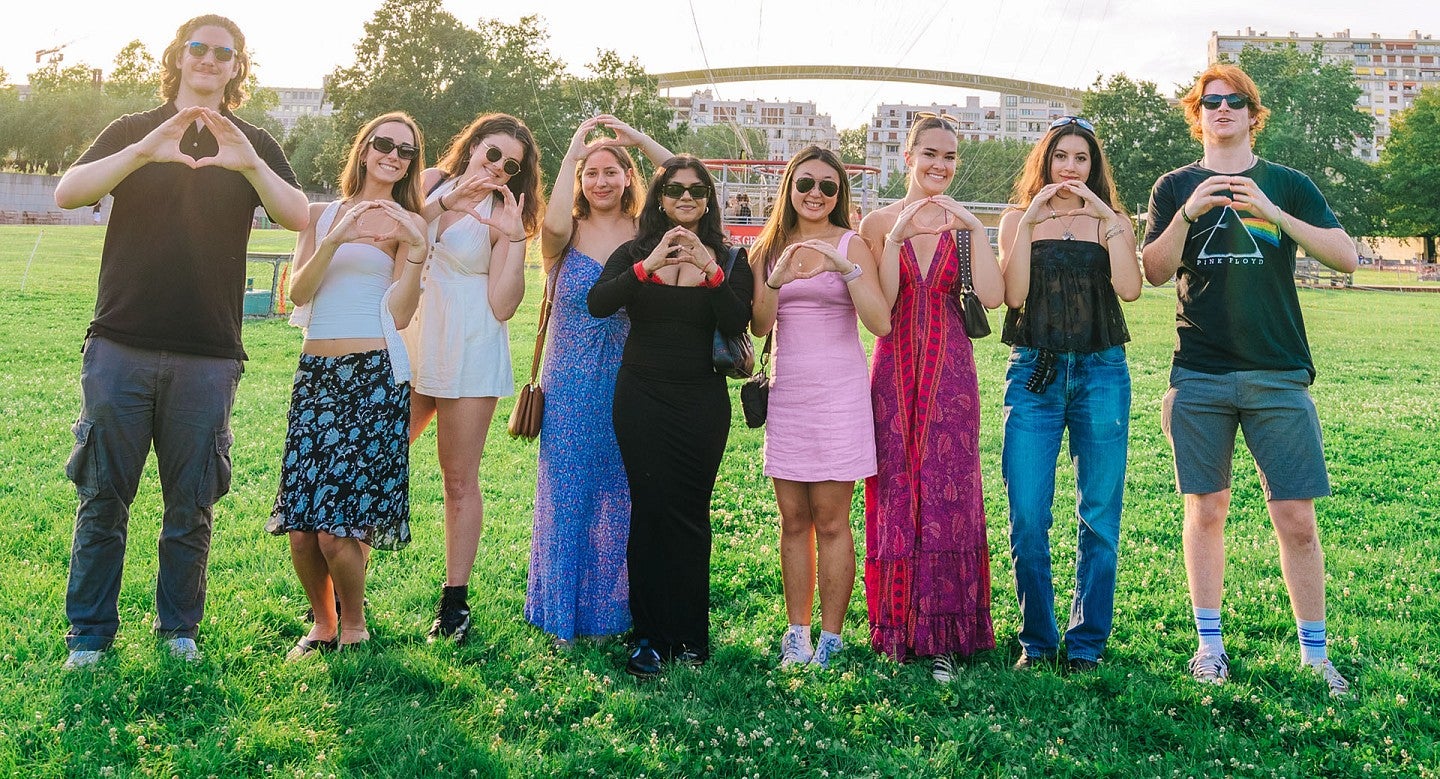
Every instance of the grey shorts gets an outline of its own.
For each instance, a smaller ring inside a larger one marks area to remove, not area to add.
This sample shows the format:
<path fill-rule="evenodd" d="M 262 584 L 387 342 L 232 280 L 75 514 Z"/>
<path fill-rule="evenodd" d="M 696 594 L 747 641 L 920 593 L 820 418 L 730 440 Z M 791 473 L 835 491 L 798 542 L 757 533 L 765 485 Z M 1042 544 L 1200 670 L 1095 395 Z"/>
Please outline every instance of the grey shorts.
<path fill-rule="evenodd" d="M 1184 494 L 1207 494 L 1230 488 L 1236 428 L 1240 428 L 1255 462 L 1266 500 L 1308 499 L 1330 495 L 1318 415 L 1308 389 L 1310 377 L 1307 371 L 1242 371 L 1225 374 L 1206 374 L 1175 366 L 1171 371 L 1170 386 L 1163 400 L 1162 427 L 1174 450 L 1178 491 Z"/>

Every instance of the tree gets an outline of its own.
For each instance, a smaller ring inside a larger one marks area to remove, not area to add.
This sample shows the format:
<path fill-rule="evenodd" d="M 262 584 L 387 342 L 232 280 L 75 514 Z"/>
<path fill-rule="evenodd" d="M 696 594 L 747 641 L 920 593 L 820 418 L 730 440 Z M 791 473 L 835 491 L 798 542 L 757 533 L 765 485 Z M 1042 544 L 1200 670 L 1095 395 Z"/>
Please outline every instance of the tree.
<path fill-rule="evenodd" d="M 674 151 L 689 153 L 702 159 L 769 159 L 768 140 L 762 130 L 733 124 L 695 125 L 675 147 Z"/>
<path fill-rule="evenodd" d="M 1436 236 L 1440 234 L 1440 199 L 1435 195 L 1436 183 L 1440 181 L 1440 88 L 1431 87 L 1423 90 L 1410 107 L 1391 120 L 1391 135 L 1381 155 L 1382 190 L 1387 211 L 1387 233 L 1399 236 L 1421 236 L 1424 240 L 1424 257 L 1432 263 L 1436 258 Z"/>
<path fill-rule="evenodd" d="M 841 130 L 839 134 L 839 145 L 842 161 L 847 164 L 857 164 L 862 165 L 866 163 L 867 129 L 864 125 L 856 128 Z"/>
<path fill-rule="evenodd" d="M 676 150 L 687 134 L 684 128 L 670 126 L 675 114 L 659 93 L 657 80 L 646 73 L 637 59 L 623 60 L 613 50 L 600 50 L 595 61 L 587 65 L 593 76 L 586 78 L 566 78 L 565 91 L 577 108 L 576 121 L 603 113 L 613 115 L 645 133 L 669 149 Z M 641 154 L 637 162 L 647 172 L 653 167 Z"/>
<path fill-rule="evenodd" d="M 1263 102 L 1272 112 L 1264 130 L 1257 135 L 1255 152 L 1266 159 L 1300 170 L 1311 176 L 1350 235 L 1373 235 L 1381 226 L 1385 212 L 1378 196 L 1379 175 L 1371 164 L 1353 155 L 1356 140 L 1373 134 L 1374 118 L 1355 109 L 1360 90 L 1349 65 L 1326 62 L 1320 44 L 1304 52 L 1292 43 L 1287 46 L 1260 48 L 1247 45 L 1239 54 L 1239 65 L 1256 81 Z"/>
<path fill-rule="evenodd" d="M 160 92 L 162 69 L 143 43 L 138 40 L 132 40 L 121 49 L 114 59 L 114 67 L 103 85 L 108 96 L 156 99 Z"/>
<path fill-rule="evenodd" d="M 1179 109 L 1171 106 L 1160 93 L 1154 82 L 1134 80 L 1122 72 L 1105 80 L 1099 76 L 1083 98 L 1082 114 L 1093 122 L 1113 171 L 1122 206 L 1145 210 L 1154 183 L 1165 173 L 1199 159 L 1200 149 L 1189 133 L 1187 122 Z"/>
<path fill-rule="evenodd" d="M 282 147 L 302 189 L 314 191 L 331 191 L 336 183 L 334 178 L 326 179 L 321 157 L 337 135 L 333 116 L 301 115 L 285 137 Z M 343 146 L 347 140 L 340 137 L 337 142 Z"/>

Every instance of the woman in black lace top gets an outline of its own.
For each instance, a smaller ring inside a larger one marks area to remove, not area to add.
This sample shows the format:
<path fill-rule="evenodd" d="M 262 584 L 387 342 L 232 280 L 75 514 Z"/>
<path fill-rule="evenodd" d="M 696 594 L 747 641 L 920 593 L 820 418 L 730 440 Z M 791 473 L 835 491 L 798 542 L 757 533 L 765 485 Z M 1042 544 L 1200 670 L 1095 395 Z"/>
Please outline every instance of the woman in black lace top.
<path fill-rule="evenodd" d="M 1057 459 L 1063 434 L 1068 430 L 1070 459 L 1075 463 L 1079 528 L 1074 599 L 1065 644 L 1070 671 L 1090 671 L 1100 662 L 1112 625 L 1118 540 L 1127 452 L 1131 385 L 1123 344 L 1130 340 L 1119 302 L 1139 297 L 1141 280 L 1131 225 L 1118 200 L 1109 167 L 1090 121 L 1069 115 L 1056 120 L 1030 154 L 1015 188 L 1014 200 L 1020 206 L 1003 214 L 1000 231 L 1001 262 L 1008 308 L 1001 339 L 1013 347 L 1006 380 L 1002 469 L 1009 500 L 1011 548 L 1021 615 L 1020 642 L 1023 653 L 1015 668 L 1022 670 L 1056 662 L 1059 653 L 1049 541 Z"/>
<path fill-rule="evenodd" d="M 721 230 L 720 209 L 709 172 L 694 156 L 682 155 L 669 159 L 656 173 L 641 213 L 637 238 L 614 251 L 587 298 L 591 315 L 604 318 L 625 307 L 631 324 L 616 382 L 612 418 L 632 497 L 631 524 L 627 550 L 633 635 L 637 642 L 626 671 L 641 678 L 659 674 L 662 660 L 701 664 L 709 657 L 708 620 L 711 497 L 728 434 L 731 412 L 725 378 L 712 368 L 712 343 L 717 328 L 728 336 L 745 331 L 751 315 L 752 277 L 743 252 L 733 262 Z"/>

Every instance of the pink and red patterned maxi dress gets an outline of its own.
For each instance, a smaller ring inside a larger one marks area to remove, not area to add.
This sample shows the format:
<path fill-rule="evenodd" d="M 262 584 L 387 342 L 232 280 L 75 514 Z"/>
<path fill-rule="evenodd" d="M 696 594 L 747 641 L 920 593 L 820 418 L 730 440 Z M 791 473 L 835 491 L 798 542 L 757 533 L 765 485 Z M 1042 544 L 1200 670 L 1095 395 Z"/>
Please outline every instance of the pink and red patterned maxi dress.
<path fill-rule="evenodd" d="M 964 655 L 995 647 L 990 610 L 989 559 L 980 471 L 978 386 L 971 347 L 952 293 L 961 280 L 953 233 L 942 234 L 927 275 L 921 273 L 912 247 L 907 240 L 900 254 L 900 284 L 889 335 L 877 340 L 871 375 L 871 390 L 875 416 L 878 473 L 865 482 L 866 533 L 865 584 L 873 647 L 897 660 L 953 653 Z"/>

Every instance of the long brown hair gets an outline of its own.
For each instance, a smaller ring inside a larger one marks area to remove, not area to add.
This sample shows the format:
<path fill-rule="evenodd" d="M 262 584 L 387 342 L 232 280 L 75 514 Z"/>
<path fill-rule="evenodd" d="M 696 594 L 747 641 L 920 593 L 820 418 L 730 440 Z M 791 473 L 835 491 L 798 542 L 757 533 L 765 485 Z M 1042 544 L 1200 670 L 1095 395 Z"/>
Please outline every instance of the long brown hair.
<path fill-rule="evenodd" d="M 163 68 L 161 79 L 161 95 L 168 100 L 173 100 L 177 97 L 181 80 L 181 72 L 179 60 L 195 31 L 202 27 L 211 26 L 225 29 L 233 37 L 235 61 L 237 65 L 236 74 L 225 85 L 221 106 L 230 110 L 238 109 L 248 97 L 245 83 L 249 74 L 250 61 L 246 48 L 245 37 L 235 22 L 223 16 L 212 14 L 206 14 L 189 19 L 178 28 L 174 38 L 163 51 L 161 61 Z"/>
<path fill-rule="evenodd" d="M 403 177 L 392 185 L 391 196 L 400 205 L 408 211 L 419 213 L 423 201 L 420 182 L 425 158 L 423 135 L 415 120 L 407 113 L 395 111 L 384 114 L 373 119 L 364 126 L 355 137 L 345 166 L 338 181 L 342 197 L 348 199 L 355 196 L 362 189 L 366 172 L 363 160 L 371 139 L 378 128 L 387 123 L 401 123 L 410 128 L 415 138 L 415 144 L 418 150 L 416 158 L 410 161 Z"/>
<path fill-rule="evenodd" d="M 625 148 L 610 146 L 602 146 L 592 151 L 577 162 L 575 177 L 575 194 L 572 215 L 575 219 L 587 219 L 591 212 L 591 204 L 583 193 L 582 181 L 585 165 L 595 153 L 606 152 L 613 156 L 626 178 L 626 185 L 621 197 L 620 208 L 622 213 L 634 219 L 639 215 L 644 185 L 634 161 Z"/>
<path fill-rule="evenodd" d="M 520 119 L 507 114 L 492 113 L 479 116 L 452 138 L 446 150 L 436 164 L 449 178 L 461 175 L 468 169 L 474 147 L 485 137 L 498 134 L 508 135 L 519 141 L 523 149 L 519 173 L 509 179 L 507 186 L 517 200 L 524 194 L 525 201 L 522 211 L 522 223 L 527 235 L 533 236 L 539 225 L 540 215 L 544 209 L 544 199 L 540 189 L 541 171 L 538 146 L 530 130 Z"/>
<path fill-rule="evenodd" d="M 791 193 L 798 167 L 812 160 L 819 160 L 834 169 L 837 175 L 839 187 L 835 204 L 827 217 L 829 223 L 846 230 L 851 229 L 849 221 L 851 189 L 849 179 L 842 162 L 832 151 L 816 145 L 810 145 L 803 149 L 790 160 L 783 173 L 777 198 L 779 206 L 773 210 L 757 237 L 752 247 L 752 261 L 758 268 L 765 268 L 790 243 L 792 235 L 798 223 L 798 214 L 793 204 Z"/>
<path fill-rule="evenodd" d="M 1090 190 L 1105 201 L 1116 214 L 1124 215 L 1128 213 L 1120 201 L 1110 166 L 1097 136 L 1075 120 L 1051 129 L 1033 148 L 1027 156 L 1020 175 L 1013 186 L 1012 199 L 1020 209 L 1028 208 L 1038 190 L 1053 182 L 1050 173 L 1050 161 L 1060 140 L 1067 136 L 1074 135 L 1081 137 L 1087 145 L 1091 162 L 1089 175 L 1085 183 Z"/>

